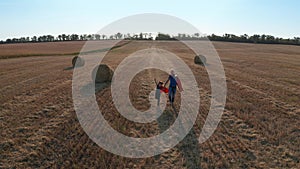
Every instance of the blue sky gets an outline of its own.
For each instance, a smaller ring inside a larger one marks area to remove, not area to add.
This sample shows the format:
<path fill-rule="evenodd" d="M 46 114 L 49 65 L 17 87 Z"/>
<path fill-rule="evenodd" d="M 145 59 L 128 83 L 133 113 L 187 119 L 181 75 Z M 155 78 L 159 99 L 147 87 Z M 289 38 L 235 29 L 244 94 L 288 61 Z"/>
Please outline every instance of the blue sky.
<path fill-rule="evenodd" d="M 296 0 L 209 0 L 203 1 L 199 0 L 187 1 L 165 0 L 153 0 L 149 1 L 143 0 L 109 0 L 107 1 L 93 0 L 0 0 L 0 16 L 1 22 L 0 31 L 0 39 L 4 40 L 7 38 L 49 34 L 56 35 L 64 33 L 68 34 L 75 33 L 81 34 L 86 33 L 95 33 L 103 27 L 112 22 L 124 17 L 136 14 L 145 13 L 158 13 L 172 15 L 187 21 L 204 33 L 210 34 L 214 33 L 220 35 L 227 33 L 232 33 L 238 35 L 245 34 L 269 34 L 280 37 L 291 38 L 300 36 L 300 1 Z"/>

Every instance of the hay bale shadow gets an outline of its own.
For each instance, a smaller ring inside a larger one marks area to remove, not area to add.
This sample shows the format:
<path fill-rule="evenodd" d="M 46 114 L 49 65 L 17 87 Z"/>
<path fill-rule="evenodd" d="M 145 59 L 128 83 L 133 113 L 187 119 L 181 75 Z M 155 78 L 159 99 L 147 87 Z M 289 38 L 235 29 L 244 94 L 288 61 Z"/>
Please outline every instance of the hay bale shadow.
<path fill-rule="evenodd" d="M 111 84 L 111 82 L 106 82 L 104 83 L 96 83 L 95 86 L 95 93 L 96 93 L 104 89 L 109 87 Z"/>
<path fill-rule="evenodd" d="M 104 89 L 109 87 L 112 84 L 109 82 L 105 82 L 107 83 L 97 83 L 95 84 L 95 88 L 94 92 L 92 89 L 93 85 L 94 84 L 90 83 L 82 87 L 80 90 L 81 95 L 84 96 L 88 97 L 95 94 L 95 93 L 99 92 Z"/>
<path fill-rule="evenodd" d="M 67 67 L 62 70 L 73 70 L 75 68 L 72 66 L 68 67 Z"/>

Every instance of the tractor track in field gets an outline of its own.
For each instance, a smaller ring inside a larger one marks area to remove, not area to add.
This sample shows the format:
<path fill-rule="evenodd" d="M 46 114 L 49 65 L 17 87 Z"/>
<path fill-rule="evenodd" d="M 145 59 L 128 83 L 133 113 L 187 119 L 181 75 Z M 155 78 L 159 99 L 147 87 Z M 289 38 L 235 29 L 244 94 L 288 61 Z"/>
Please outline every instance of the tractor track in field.
<path fill-rule="evenodd" d="M 50 67 L 46 70 L 40 72 L 41 74 L 35 76 L 35 77 L 7 86 L 4 88 L 0 89 L 1 97 L 5 97 L 4 98 L 0 100 L 0 103 L 3 104 L 13 98 L 15 98 L 19 96 L 20 95 L 25 95 L 30 96 L 34 94 L 39 93 L 39 91 L 44 89 L 48 89 L 55 86 L 61 82 L 63 80 L 65 80 L 66 76 L 65 74 L 60 74 L 65 72 L 60 68 L 65 64 L 61 64 L 51 67 Z M 69 78 L 71 79 L 70 75 Z"/>
<path fill-rule="evenodd" d="M 280 108 L 284 110 L 286 110 L 286 112 L 283 112 L 289 115 L 293 115 L 292 114 L 296 115 L 300 112 L 299 109 L 299 105 L 292 103 L 288 103 L 280 100 L 262 91 L 254 88 L 250 86 L 242 84 L 239 82 L 235 80 L 233 80 L 229 78 L 227 78 L 227 81 L 231 83 L 240 88 L 248 90 L 249 92 L 253 92 L 260 95 L 267 101 L 274 104 L 275 106 Z"/>
<path fill-rule="evenodd" d="M 280 81 L 276 82 L 273 80 L 265 78 L 265 79 L 253 76 L 248 73 L 245 77 L 243 77 L 237 74 L 241 71 L 233 70 L 233 68 L 227 68 L 227 74 L 232 77 L 233 75 L 237 80 L 237 77 L 240 77 L 242 81 L 240 82 L 231 78 L 227 78 L 227 80 L 233 81 L 233 82 L 248 88 L 251 90 L 261 93 L 263 93 L 268 97 L 274 99 L 274 102 L 280 102 L 283 104 L 285 102 L 283 98 L 279 98 L 284 94 L 295 95 L 295 96 L 300 95 L 300 90 L 299 86 L 292 84 L 285 84 Z M 288 104 L 292 104 L 289 107 L 293 106 L 296 107 L 299 105 L 294 102 L 296 101 L 290 101 L 290 103 L 285 103 Z M 275 97 L 278 97 L 277 101 L 276 101 Z M 265 88 L 260 87 L 265 85 Z M 272 88 L 268 87 L 270 86 L 274 87 Z M 254 89 L 256 88 L 261 88 L 259 89 Z M 278 89 L 278 91 L 275 90 Z M 243 85 L 246 84 L 248 85 Z M 263 90 L 264 92 L 261 91 Z"/>
<path fill-rule="evenodd" d="M 24 66 L 18 66 L 22 68 L 16 70 L 12 67 L 12 71 L 8 73 L 5 70 L 2 76 L 4 80 L 5 79 L 6 79 L 1 85 L 0 91 L 10 87 L 10 86 L 15 85 L 20 83 L 21 84 L 25 82 L 48 73 L 49 74 L 63 70 L 64 69 L 59 69 L 62 65 L 66 65 L 65 61 L 70 59 L 69 58 L 71 57 L 59 58 L 61 59 L 49 58 L 42 58 L 41 56 L 42 61 L 39 61 L 36 65 L 35 60 L 32 61 L 34 64 L 23 67 Z M 13 65 L 20 65 L 20 63 L 10 63 Z M 28 76 L 30 73 L 31 77 L 29 79 Z M 12 65 L 8 65 L 9 68 Z M 25 59 L 29 59 L 31 58 L 27 58 Z M 35 71 L 32 70 L 36 69 L 35 70 Z"/>
<path fill-rule="evenodd" d="M 284 159 L 286 166 L 282 165 L 281 167 L 292 166 L 293 162 L 299 160 L 295 151 L 284 145 L 277 145 L 268 140 L 270 138 L 265 137 L 265 133 L 260 130 L 237 115 L 227 108 L 225 108 L 221 121 L 217 130 L 207 143 L 203 143 L 201 147 L 203 152 L 202 153 L 203 155 L 212 150 L 216 156 L 225 156 L 228 151 L 232 153 L 230 156 L 227 154 L 228 161 L 226 163 L 230 164 L 228 166 L 242 167 L 242 165 L 236 165 L 237 162 L 241 163 L 245 163 L 245 160 L 249 162 L 248 167 L 252 166 L 258 166 L 259 168 L 272 167 L 277 167 L 284 156 Z M 199 88 L 202 94 L 204 99 L 203 101 L 209 102 L 210 93 L 202 88 Z M 197 122 L 205 121 L 206 115 L 200 112 L 200 118 Z M 235 156 L 242 156 L 243 158 L 238 161 L 235 158 Z M 199 129 L 201 128 L 201 124 L 196 124 L 196 127 L 199 127 L 197 133 L 200 133 Z M 269 154 L 278 154 L 278 156 L 272 156 Z M 267 161 L 266 159 L 269 155 L 270 157 Z M 205 158 L 201 160 L 209 160 Z M 206 146 L 210 147 L 208 150 Z M 235 87 L 241 87 L 240 85 Z M 230 98 L 228 101 L 231 102 Z M 286 151 L 281 151 L 284 149 Z M 232 83 L 231 81 L 228 83 Z"/>
<path fill-rule="evenodd" d="M 0 119 L 5 122 L 3 128 L 10 128 L 3 134 L 7 138 L 0 145 L 11 143 L 13 146 L 9 148 L 14 151 L 12 153 L 13 155 L 5 159 L 9 161 L 16 165 L 20 164 L 23 160 L 25 158 L 32 153 L 34 153 L 33 148 L 26 145 L 33 145 L 36 147 L 40 145 L 35 143 L 29 138 L 33 137 L 49 125 L 51 126 L 53 121 L 59 117 L 67 110 L 71 108 L 71 100 L 67 97 L 70 97 L 70 93 L 67 95 L 57 95 L 57 93 L 63 90 L 68 86 L 72 84 L 70 80 L 62 83 L 50 89 L 46 89 L 41 91 L 42 94 L 35 95 L 25 98 L 21 96 L 17 99 L 12 101 L 13 103 L 9 103 L 4 106 L 8 112 L 0 115 L 4 118 Z M 11 112 L 10 108 L 15 109 L 20 109 L 23 111 L 14 111 L 17 115 L 23 118 L 15 118 L 7 113 Z M 22 145 L 13 145 L 18 142 L 22 142 Z M 30 106 L 25 106 L 22 104 L 30 104 Z M 40 106 L 35 107 L 32 103 Z M 30 102 L 23 102 L 26 100 Z M 68 103 L 67 100 L 70 100 Z M 61 120 L 63 119 L 59 118 Z"/>

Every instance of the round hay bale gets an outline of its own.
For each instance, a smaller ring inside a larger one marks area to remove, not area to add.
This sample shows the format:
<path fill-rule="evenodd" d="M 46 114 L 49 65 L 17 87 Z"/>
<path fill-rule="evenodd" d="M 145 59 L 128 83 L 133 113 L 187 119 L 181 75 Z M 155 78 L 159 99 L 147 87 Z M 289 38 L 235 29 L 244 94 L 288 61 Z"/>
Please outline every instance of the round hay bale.
<path fill-rule="evenodd" d="M 72 63 L 73 67 L 78 66 L 76 67 L 84 66 L 85 62 L 83 58 L 78 56 L 76 56 L 72 59 Z"/>
<path fill-rule="evenodd" d="M 206 57 L 202 55 L 196 55 L 194 59 L 194 63 L 196 64 L 205 65 L 206 63 Z"/>
<path fill-rule="evenodd" d="M 100 65 L 94 68 L 92 74 L 92 78 L 95 78 L 95 82 L 98 83 L 110 82 L 112 81 L 113 73 L 114 73 L 113 71 L 108 65 L 104 64 L 100 64 Z"/>

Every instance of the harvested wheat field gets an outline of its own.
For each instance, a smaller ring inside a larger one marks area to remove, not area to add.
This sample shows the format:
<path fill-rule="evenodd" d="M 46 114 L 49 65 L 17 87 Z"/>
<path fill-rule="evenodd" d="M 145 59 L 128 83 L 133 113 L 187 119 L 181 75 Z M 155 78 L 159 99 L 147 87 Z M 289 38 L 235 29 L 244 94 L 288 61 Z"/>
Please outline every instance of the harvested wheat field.
<path fill-rule="evenodd" d="M 205 67 L 194 63 L 194 53 L 178 42 L 162 41 L 133 41 L 123 43 L 109 52 L 102 62 L 115 70 L 120 62 L 134 51 L 150 48 L 157 49 L 157 55 L 161 54 L 159 49 L 164 49 L 174 53 L 181 58 L 191 69 L 196 78 L 200 89 L 199 93 L 201 102 L 196 122 L 189 134 L 176 146 L 163 154 L 148 158 L 128 158 L 115 155 L 103 149 L 91 140 L 81 127 L 73 107 L 72 94 L 72 78 L 73 72 L 72 59 L 81 49 L 83 42 L 50 43 L 35 43 L 12 45 L 0 45 L 0 109 L 0 168 L 109 168 L 113 169 L 134 168 L 164 168 L 177 169 L 186 168 L 190 169 L 205 168 L 300 168 L 300 46 L 231 43 L 217 42 L 213 43 L 222 61 L 225 70 L 227 86 L 227 99 L 224 113 L 216 131 L 206 142 L 199 144 L 198 138 L 210 107 L 210 84 Z M 159 134 L 167 129 L 174 121 L 177 115 L 169 105 L 157 120 L 147 124 L 137 123 L 128 120 L 120 114 L 114 106 L 111 94 L 110 85 L 96 92 L 97 102 L 104 117 L 114 129 L 128 136 L 144 138 Z M 148 96 L 155 87 L 153 79 L 166 80 L 168 76 L 165 72 L 154 69 L 148 69 L 137 74 L 130 84 L 130 99 L 134 107 L 139 110 L 147 110 L 150 106 Z M 176 94 L 175 107 L 180 108 L 180 94 Z M 101 52 L 97 44 L 89 50 Z"/>

